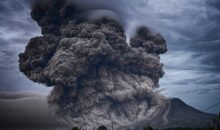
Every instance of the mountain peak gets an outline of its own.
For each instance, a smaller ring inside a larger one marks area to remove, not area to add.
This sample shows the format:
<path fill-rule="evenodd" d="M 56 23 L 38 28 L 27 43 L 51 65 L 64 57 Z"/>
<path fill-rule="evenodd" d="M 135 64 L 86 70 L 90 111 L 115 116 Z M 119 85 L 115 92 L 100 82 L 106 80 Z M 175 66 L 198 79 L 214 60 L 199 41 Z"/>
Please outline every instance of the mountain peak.
<path fill-rule="evenodd" d="M 135 124 L 135 126 L 133 126 L 133 128 L 140 129 L 147 126 L 151 126 L 155 128 L 172 128 L 181 127 L 200 128 L 207 127 L 212 125 L 212 119 L 217 118 L 217 115 L 206 113 L 196 109 L 188 105 L 180 99 L 178 98 L 170 98 L 164 102 L 163 107 L 159 107 L 155 110 L 157 114 L 158 115 L 154 115 L 154 118 L 145 120 Z"/>

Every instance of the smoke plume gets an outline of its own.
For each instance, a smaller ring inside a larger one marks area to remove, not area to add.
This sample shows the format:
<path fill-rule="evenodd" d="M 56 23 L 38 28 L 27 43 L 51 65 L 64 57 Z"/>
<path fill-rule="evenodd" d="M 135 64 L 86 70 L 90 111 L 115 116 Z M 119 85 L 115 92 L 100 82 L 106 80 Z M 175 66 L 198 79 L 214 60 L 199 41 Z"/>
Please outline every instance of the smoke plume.
<path fill-rule="evenodd" d="M 159 79 L 164 75 L 159 55 L 167 51 L 166 43 L 163 37 L 159 34 L 155 34 L 151 33 L 150 29 L 146 27 L 138 27 L 134 37 L 130 39 L 130 45 L 127 44 L 126 39 L 125 32 L 123 27 L 116 17 L 99 15 L 91 19 L 89 12 L 89 7 L 87 10 L 76 4 L 71 0 L 48 0 L 44 2 L 35 2 L 31 13 L 32 17 L 41 27 L 43 36 L 32 38 L 29 42 L 24 53 L 19 54 L 19 63 L 20 70 L 32 81 L 44 84 L 49 87 L 54 87 L 48 98 L 48 101 L 55 115 L 70 125 L 78 126 L 82 126 L 88 129 L 94 129 L 100 125 L 105 125 L 110 126 L 113 120 L 115 128 L 122 128 L 133 124 L 133 123 L 141 121 L 147 117 L 149 110 L 160 104 L 164 99 L 155 90 L 158 86 Z"/>

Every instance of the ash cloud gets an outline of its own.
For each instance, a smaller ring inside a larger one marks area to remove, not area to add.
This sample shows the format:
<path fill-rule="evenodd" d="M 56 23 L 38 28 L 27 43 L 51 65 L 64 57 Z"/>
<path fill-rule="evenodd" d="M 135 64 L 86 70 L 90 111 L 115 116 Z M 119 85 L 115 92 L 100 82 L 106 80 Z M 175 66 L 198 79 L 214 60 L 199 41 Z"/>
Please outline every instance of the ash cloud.
<path fill-rule="evenodd" d="M 0 91 L 8 91 L 31 90 L 36 90 L 49 91 L 49 90 L 37 84 L 34 84 L 19 72 L 18 61 L 18 54 L 22 51 L 24 50 L 26 44 L 25 43 L 32 37 L 40 34 L 36 23 L 31 19 L 30 14 L 30 1 L 28 0 L 14 0 L 10 1 L 6 0 L 1 0 L 0 3 L 0 58 Z"/>
<path fill-rule="evenodd" d="M 38 23 L 42 30 L 43 36 L 32 38 L 29 42 L 24 53 L 19 54 L 19 63 L 20 70 L 32 81 L 44 84 L 49 87 L 53 86 L 53 89 L 47 100 L 54 111 L 55 115 L 72 125 L 77 126 L 83 126 L 89 129 L 94 129 L 101 124 L 110 125 L 113 119 L 117 128 L 124 127 L 143 120 L 149 114 L 149 110 L 157 106 L 162 104 L 165 99 L 159 94 L 155 92 L 155 88 L 159 87 L 158 83 L 160 78 L 164 75 L 159 55 L 165 53 L 167 49 L 166 43 L 163 37 L 159 34 L 152 33 L 149 28 L 142 26 L 138 28 L 134 36 L 130 40 L 130 45 L 127 45 L 125 31 L 120 21 L 110 17 L 101 15 L 92 19 L 82 16 L 87 16 L 88 11 L 71 1 L 65 0 L 50 0 L 43 2 L 36 2 L 33 6 L 31 14 L 33 19 Z"/>

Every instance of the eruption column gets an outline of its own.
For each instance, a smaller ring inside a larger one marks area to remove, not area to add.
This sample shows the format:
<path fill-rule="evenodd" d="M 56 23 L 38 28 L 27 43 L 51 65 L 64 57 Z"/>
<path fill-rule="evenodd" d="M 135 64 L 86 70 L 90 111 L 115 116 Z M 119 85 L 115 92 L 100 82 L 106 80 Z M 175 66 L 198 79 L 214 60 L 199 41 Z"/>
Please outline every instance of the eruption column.
<path fill-rule="evenodd" d="M 150 30 L 146 27 L 142 27 L 138 28 L 135 36 L 130 39 L 130 47 L 126 42 L 125 31 L 118 21 L 113 18 L 107 17 L 100 17 L 91 20 L 84 16 L 85 12 L 75 5 L 73 1 L 63 0 L 50 0 L 43 2 L 36 2 L 33 6 L 32 13 L 32 17 L 41 27 L 43 36 L 32 38 L 29 42 L 24 53 L 19 54 L 19 63 L 20 70 L 32 81 L 44 84 L 49 87 L 54 87 L 48 98 L 49 103 L 56 116 L 70 124 L 76 126 L 83 126 L 89 129 L 94 129 L 100 125 L 107 125 L 111 126 L 112 120 L 115 122 L 114 126 L 118 128 L 124 127 L 143 120 L 149 115 L 149 110 L 159 105 L 163 102 L 164 98 L 153 90 L 158 86 L 159 79 L 164 75 L 160 61 L 159 55 L 167 51 L 166 43 L 162 36 L 158 34 L 152 34 Z"/>

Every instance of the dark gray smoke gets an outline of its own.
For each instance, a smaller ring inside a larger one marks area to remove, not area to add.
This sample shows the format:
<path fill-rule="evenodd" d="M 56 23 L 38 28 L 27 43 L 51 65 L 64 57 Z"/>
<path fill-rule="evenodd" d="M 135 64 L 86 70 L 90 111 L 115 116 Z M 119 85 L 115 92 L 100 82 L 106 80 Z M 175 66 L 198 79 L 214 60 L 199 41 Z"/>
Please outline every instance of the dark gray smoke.
<path fill-rule="evenodd" d="M 51 107 L 59 118 L 71 125 L 78 126 L 82 126 L 88 129 L 94 129 L 100 125 L 110 125 L 113 119 L 116 128 L 127 126 L 147 118 L 151 110 L 162 103 L 164 99 L 158 93 L 153 90 L 158 86 L 159 79 L 164 75 L 160 61 L 159 54 L 164 54 L 167 50 L 166 43 L 162 36 L 158 34 L 154 34 L 146 27 L 141 27 L 137 29 L 136 35 L 130 41 L 130 46 L 126 42 L 125 31 L 118 21 L 113 18 L 107 17 L 101 17 L 93 19 L 89 19 L 85 17 L 88 12 L 81 8 L 76 6 L 73 1 L 63 0 L 49 0 L 45 2 L 36 2 L 33 7 L 32 12 L 32 17 L 41 27 L 43 36 L 32 38 L 29 42 L 24 53 L 19 54 L 19 63 L 20 71 L 33 81 L 44 84 L 49 87 L 54 86 L 53 90 L 49 96 L 48 101 Z"/>

